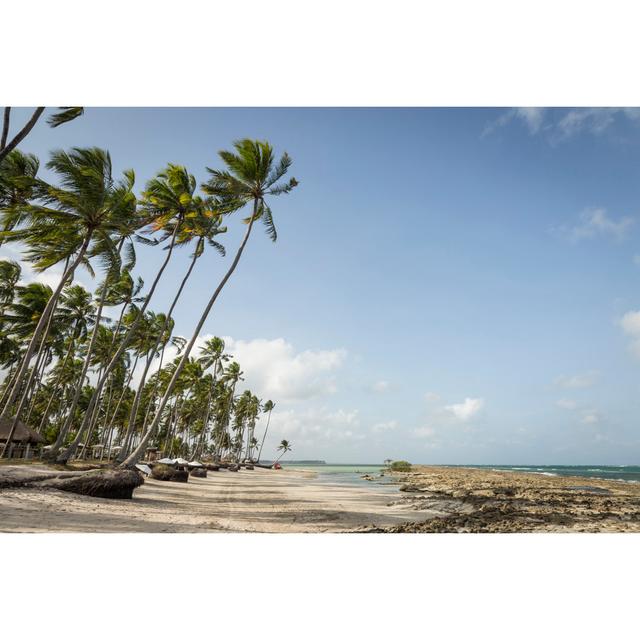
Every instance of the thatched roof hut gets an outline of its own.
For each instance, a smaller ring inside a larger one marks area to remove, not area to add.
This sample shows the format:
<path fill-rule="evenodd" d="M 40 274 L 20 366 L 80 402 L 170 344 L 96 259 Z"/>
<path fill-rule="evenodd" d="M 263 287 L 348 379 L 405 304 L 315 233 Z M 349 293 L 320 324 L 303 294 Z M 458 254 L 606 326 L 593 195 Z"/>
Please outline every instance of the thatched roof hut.
<path fill-rule="evenodd" d="M 44 443 L 45 439 L 33 429 L 19 420 L 17 424 L 12 438 L 12 442 L 24 445 L 28 444 L 35 445 Z M 0 443 L 6 442 L 8 438 L 14 418 L 3 415 L 0 418 Z"/>

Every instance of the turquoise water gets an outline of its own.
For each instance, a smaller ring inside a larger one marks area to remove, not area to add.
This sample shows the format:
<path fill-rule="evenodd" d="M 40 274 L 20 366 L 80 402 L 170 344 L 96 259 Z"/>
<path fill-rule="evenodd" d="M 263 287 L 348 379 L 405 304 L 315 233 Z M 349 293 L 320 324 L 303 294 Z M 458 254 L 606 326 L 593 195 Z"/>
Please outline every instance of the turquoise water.
<path fill-rule="evenodd" d="M 632 482 L 640 482 L 640 466 L 579 465 L 441 465 L 446 466 L 464 468 L 493 469 L 518 472 L 543 474 L 553 476 L 574 476 L 590 478 L 621 480 Z M 378 477 L 384 466 L 367 464 L 356 465 L 352 464 L 335 464 L 313 465 L 296 464 L 288 465 L 286 463 L 282 465 L 289 468 L 309 469 L 316 472 L 318 481 L 331 483 L 364 485 L 379 484 L 390 484 L 390 477 Z M 360 477 L 365 474 L 369 474 L 375 477 L 375 482 L 366 481 Z"/>
<path fill-rule="evenodd" d="M 608 479 L 621 480 L 633 482 L 640 482 L 640 466 L 618 466 L 596 465 L 517 465 L 444 465 L 454 467 L 463 467 L 485 469 L 491 469 L 543 474 L 553 476 L 576 476 L 588 478 Z"/>
<path fill-rule="evenodd" d="M 294 469 L 299 469 L 312 470 L 317 473 L 317 481 L 322 482 L 336 484 L 363 485 L 367 486 L 385 484 L 390 486 L 390 478 L 386 477 L 379 477 L 379 475 L 384 469 L 384 465 L 358 464 L 294 464 L 288 465 L 284 462 L 283 467 Z M 374 481 L 363 480 L 361 476 L 367 474 L 374 476 Z"/>

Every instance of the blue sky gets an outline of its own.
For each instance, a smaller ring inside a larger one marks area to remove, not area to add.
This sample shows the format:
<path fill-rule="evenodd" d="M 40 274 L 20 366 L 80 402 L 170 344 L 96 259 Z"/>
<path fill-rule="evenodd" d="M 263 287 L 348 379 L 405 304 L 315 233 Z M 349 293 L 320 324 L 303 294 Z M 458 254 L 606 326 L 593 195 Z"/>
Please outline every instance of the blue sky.
<path fill-rule="evenodd" d="M 268 139 L 279 151 L 288 150 L 294 161 L 291 172 L 301 183 L 294 192 L 271 203 L 280 237 L 274 246 L 260 230 L 205 326 L 205 334 L 224 335 L 246 374 L 246 384 L 262 397 L 276 401 L 268 450 L 283 436 L 292 441 L 294 458 L 321 458 L 334 462 L 378 462 L 388 457 L 428 463 L 637 464 L 640 457 L 640 312 L 640 160 L 640 115 L 634 110 L 570 109 L 227 109 L 88 109 L 82 118 L 53 130 L 40 123 L 20 147 L 45 159 L 52 148 L 97 145 L 110 150 L 116 169 L 135 168 L 138 187 L 169 162 L 184 164 L 200 181 L 206 177 L 205 166 L 218 167 L 217 151 L 241 136 Z M 201 261 L 176 316 L 177 333 L 189 336 L 205 301 L 229 262 L 211 253 Z M 164 311 L 188 263 L 186 250 L 174 262 L 152 307 Z M 148 281 L 163 255 L 140 246 L 138 272 Z M 229 232 L 223 241 L 231 254 L 240 241 L 240 218 L 228 220 Z M 28 111 L 16 110 L 16 120 L 25 119 Z M 90 286 L 86 272 L 78 278 Z M 55 282 L 55 271 L 43 279 Z"/>

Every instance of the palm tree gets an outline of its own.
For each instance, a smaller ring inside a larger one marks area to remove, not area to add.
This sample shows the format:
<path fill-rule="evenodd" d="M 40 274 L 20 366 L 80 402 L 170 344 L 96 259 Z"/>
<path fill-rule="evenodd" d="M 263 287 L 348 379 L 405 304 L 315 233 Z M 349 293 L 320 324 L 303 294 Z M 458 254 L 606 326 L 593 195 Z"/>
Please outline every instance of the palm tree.
<path fill-rule="evenodd" d="M 42 271 L 65 259 L 69 260 L 67 268 L 48 302 L 28 345 L 22 365 L 15 377 L 14 385 L 5 407 L 12 405 L 26 375 L 35 347 L 57 304 L 65 284 L 71 281 L 78 266 L 87 263 L 86 257 L 93 241 L 99 243 L 116 258 L 111 236 L 120 229 L 135 203 L 132 172 L 125 172 L 125 179 L 118 184 L 113 180 L 111 159 L 108 152 L 97 148 L 75 148 L 70 152 L 54 151 L 46 166 L 58 176 L 60 187 L 39 182 L 38 200 L 24 208 L 24 224 L 19 228 L 1 233 L 6 239 L 26 242 L 26 255 L 37 271 Z M 24 394 L 18 405 L 2 456 L 6 451 L 13 436 L 25 399 Z"/>
<path fill-rule="evenodd" d="M 266 197 L 288 193 L 298 184 L 294 177 L 284 184 L 277 184 L 286 173 L 291 164 L 291 158 L 285 153 L 275 167 L 272 147 L 268 143 L 245 139 L 234 143 L 236 153 L 221 151 L 219 155 L 226 165 L 228 170 L 222 171 L 208 169 L 212 177 L 203 187 L 204 191 L 219 200 L 221 212 L 230 213 L 247 204 L 252 203 L 252 214 L 246 219 L 247 231 L 228 270 L 213 293 L 201 315 L 200 319 L 160 402 L 156 416 L 146 435 L 136 450 L 123 462 L 123 466 L 132 466 L 136 464 L 144 452 L 147 442 L 159 425 L 162 413 L 169 399 L 207 318 L 220 293 L 235 270 L 250 236 L 253 225 L 257 220 L 262 220 L 272 241 L 276 240 L 277 236 L 271 210 L 265 200 Z"/>
<path fill-rule="evenodd" d="M 169 165 L 166 175 L 176 174 L 180 177 L 173 182 L 183 188 L 182 193 L 177 194 L 184 211 L 183 215 L 178 219 L 169 220 L 164 229 L 164 238 L 175 236 L 175 246 L 185 246 L 195 240 L 195 246 L 187 272 L 183 278 L 166 316 L 165 321 L 150 351 L 134 400 L 129 421 L 130 429 L 135 421 L 140 400 L 150 363 L 155 357 L 166 330 L 171 320 L 174 309 L 195 266 L 196 262 L 203 254 L 207 244 L 215 249 L 222 256 L 226 255 L 224 247 L 215 240 L 216 236 L 226 232 L 226 227 L 221 227 L 222 216 L 215 208 L 216 204 L 213 199 L 203 199 L 198 196 L 194 196 L 195 178 L 188 173 L 184 167 Z M 122 463 L 128 452 L 128 441 L 126 441 L 116 461 Z"/>
<path fill-rule="evenodd" d="M 263 407 L 263 411 L 268 414 L 268 417 L 266 426 L 260 446 L 257 462 L 260 463 L 261 454 L 266 437 L 268 430 L 270 422 L 271 414 L 272 410 L 275 408 L 275 404 L 272 400 L 267 400 Z"/>
<path fill-rule="evenodd" d="M 280 444 L 277 448 L 278 451 L 281 451 L 281 453 L 278 457 L 274 463 L 275 464 L 280 460 L 285 453 L 292 450 L 292 448 L 289 442 L 285 439 L 283 439 Z"/>
<path fill-rule="evenodd" d="M 122 355 L 129 344 L 142 319 L 144 313 L 171 258 L 177 237 L 185 218 L 191 211 L 191 199 L 189 195 L 195 188 L 195 179 L 186 172 L 183 167 L 169 165 L 167 169 L 148 182 L 142 195 L 141 206 L 142 215 L 150 225 L 150 232 L 163 231 L 169 224 L 172 228 L 167 249 L 167 254 L 155 277 L 138 315 L 123 337 L 111 360 L 98 379 L 84 419 L 78 432 L 83 432 L 87 427 L 105 383 L 119 362 Z M 60 457 L 60 462 L 65 462 L 74 451 L 68 451 L 65 455 Z M 148 244 L 158 245 L 159 240 L 144 240 Z M 142 236 L 138 236 L 138 240 L 143 240 Z"/>
<path fill-rule="evenodd" d="M 2 134 L 0 136 L 0 164 L 17 146 L 28 134 L 33 128 L 46 108 L 44 107 L 37 107 L 25 125 L 16 134 L 11 141 L 7 142 L 10 124 L 11 107 L 4 107 Z M 61 107 L 57 113 L 51 115 L 47 123 L 52 127 L 56 127 L 62 124 L 70 121 L 82 115 L 85 110 L 81 107 Z"/>
<path fill-rule="evenodd" d="M 14 261 L 0 260 L 0 314 L 4 311 L 4 307 L 13 300 L 15 289 L 21 275 L 21 269 L 18 263 Z"/>

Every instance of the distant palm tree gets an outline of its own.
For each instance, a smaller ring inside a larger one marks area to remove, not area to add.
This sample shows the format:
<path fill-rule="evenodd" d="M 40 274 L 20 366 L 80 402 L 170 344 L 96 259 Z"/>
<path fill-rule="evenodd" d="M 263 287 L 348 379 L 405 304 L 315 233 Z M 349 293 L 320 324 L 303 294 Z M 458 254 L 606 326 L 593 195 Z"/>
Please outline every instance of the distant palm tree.
<path fill-rule="evenodd" d="M 281 453 L 278 457 L 274 463 L 275 464 L 280 460 L 285 453 L 292 450 L 292 448 L 289 442 L 285 439 L 283 439 L 280 444 L 277 448 L 278 451 L 281 451 Z"/>
<path fill-rule="evenodd" d="M 275 406 L 274 402 L 268 399 L 264 404 L 263 409 L 264 413 L 267 413 L 268 415 L 267 423 L 265 429 L 258 454 L 257 462 L 260 463 L 261 454 L 263 447 L 267 434 L 270 422 L 271 413 Z"/>

